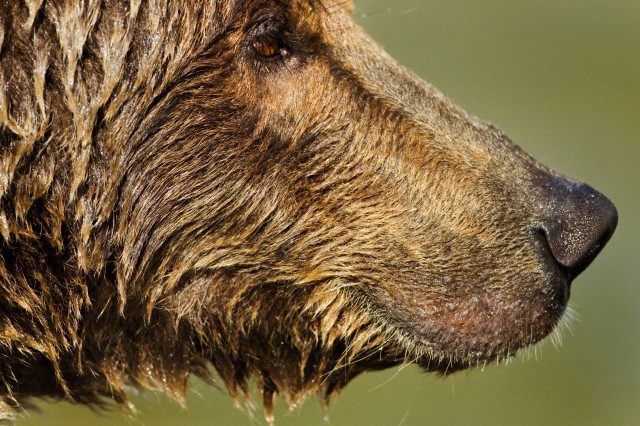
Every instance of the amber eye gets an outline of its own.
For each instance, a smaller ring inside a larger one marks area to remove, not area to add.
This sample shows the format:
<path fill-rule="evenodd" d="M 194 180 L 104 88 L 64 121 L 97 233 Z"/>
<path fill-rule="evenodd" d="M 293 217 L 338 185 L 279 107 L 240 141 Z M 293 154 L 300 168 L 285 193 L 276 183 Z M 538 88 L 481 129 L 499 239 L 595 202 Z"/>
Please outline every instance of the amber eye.
<path fill-rule="evenodd" d="M 283 56 L 287 53 L 285 49 L 278 38 L 268 35 L 262 35 L 253 43 L 253 47 L 260 56 L 264 58 L 272 58 L 278 56 Z"/>

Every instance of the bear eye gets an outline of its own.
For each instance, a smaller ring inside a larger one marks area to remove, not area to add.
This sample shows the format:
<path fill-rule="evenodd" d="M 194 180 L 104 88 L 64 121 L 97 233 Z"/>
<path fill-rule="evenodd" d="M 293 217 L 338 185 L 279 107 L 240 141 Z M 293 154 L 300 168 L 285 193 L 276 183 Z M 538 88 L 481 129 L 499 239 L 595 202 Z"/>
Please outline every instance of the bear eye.
<path fill-rule="evenodd" d="M 288 55 L 288 51 L 283 45 L 280 39 L 276 37 L 269 35 L 260 35 L 253 43 L 253 47 L 257 54 L 261 57 L 267 59 L 278 57 L 278 56 L 283 57 Z"/>

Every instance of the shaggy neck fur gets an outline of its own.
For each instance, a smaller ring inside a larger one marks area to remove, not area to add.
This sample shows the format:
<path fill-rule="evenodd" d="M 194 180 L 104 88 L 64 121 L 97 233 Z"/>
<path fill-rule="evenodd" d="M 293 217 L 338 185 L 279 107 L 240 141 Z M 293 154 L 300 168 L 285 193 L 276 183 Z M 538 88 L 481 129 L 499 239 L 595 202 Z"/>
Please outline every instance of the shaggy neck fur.
<path fill-rule="evenodd" d="M 238 139 L 238 129 L 259 128 L 260 117 L 238 114 L 217 86 L 234 77 L 217 72 L 214 64 L 233 52 L 234 39 L 224 39 L 235 16 L 242 12 L 243 3 L 226 2 L 116 1 L 28 1 L 4 1 L 0 7 L 0 299 L 0 417 L 11 417 L 25 396 L 56 396 L 96 404 L 103 395 L 125 403 L 125 384 L 164 390 L 179 401 L 184 399 L 189 374 L 210 380 L 209 365 L 213 364 L 234 397 L 248 397 L 248 379 L 255 376 L 269 414 L 276 394 L 281 393 L 292 404 L 305 395 L 322 390 L 327 396 L 339 390 L 352 377 L 367 368 L 366 358 L 375 358 L 375 369 L 406 359 L 403 350 L 382 349 L 389 336 L 360 313 L 366 302 L 346 298 L 332 280 L 311 270 L 303 277 L 282 266 L 278 275 L 260 271 L 303 230 L 279 222 L 268 194 L 251 193 L 252 182 L 238 181 L 236 190 L 247 199 L 215 199 L 229 192 L 212 192 L 212 186 L 193 184 L 207 175 L 207 182 L 231 182 L 224 158 L 230 153 L 198 151 L 194 142 L 214 135 L 219 144 Z M 257 253 L 266 230 L 254 228 L 268 219 L 274 229 L 284 229 L 269 253 Z M 207 169 L 185 169 L 185 157 L 211 154 Z M 189 197 L 171 193 L 172 186 L 194 185 Z M 248 129 L 242 139 L 269 138 Z M 171 156 L 157 158 L 166 144 L 173 146 Z M 291 206 L 291 222 L 305 210 Z M 213 90 L 201 100 L 204 85 Z M 208 111 L 218 121 L 206 123 Z M 209 111 L 192 107 L 206 103 Z M 155 185 L 157 175 L 168 180 Z M 276 301 L 265 306 L 264 299 Z"/>

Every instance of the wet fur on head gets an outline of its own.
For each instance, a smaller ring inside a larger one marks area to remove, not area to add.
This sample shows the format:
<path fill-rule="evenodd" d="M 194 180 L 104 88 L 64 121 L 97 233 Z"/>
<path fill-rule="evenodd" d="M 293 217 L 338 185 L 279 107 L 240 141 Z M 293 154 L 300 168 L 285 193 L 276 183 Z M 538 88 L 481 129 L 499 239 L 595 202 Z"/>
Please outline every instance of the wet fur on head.
<path fill-rule="evenodd" d="M 126 384 L 161 390 L 182 401 L 190 374 L 210 380 L 209 365 L 213 365 L 234 398 L 246 398 L 249 378 L 256 378 L 268 414 L 278 393 L 291 404 L 312 393 L 335 394 L 358 373 L 414 361 L 430 370 L 445 372 L 507 356 L 545 336 L 561 318 L 567 296 L 532 243 L 530 227 L 539 213 L 531 177 L 548 172 L 495 129 L 462 112 L 436 90 L 397 65 L 351 22 L 347 3 L 337 1 L 215 0 L 187 2 L 169 0 L 121 1 L 10 0 L 0 4 L 0 299 L 0 413 L 10 417 L 25 397 L 50 396 L 97 404 L 104 395 L 124 403 Z M 274 57 L 262 57 L 257 46 L 277 49 Z"/>

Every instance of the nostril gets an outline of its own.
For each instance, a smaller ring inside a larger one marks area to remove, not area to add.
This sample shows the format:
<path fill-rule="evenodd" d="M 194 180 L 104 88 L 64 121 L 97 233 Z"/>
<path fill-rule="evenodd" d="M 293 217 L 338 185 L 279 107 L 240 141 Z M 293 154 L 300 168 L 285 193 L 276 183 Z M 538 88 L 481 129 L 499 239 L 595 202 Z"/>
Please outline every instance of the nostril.
<path fill-rule="evenodd" d="M 541 225 L 541 230 L 552 255 L 558 264 L 567 270 L 570 276 L 574 278 L 584 270 L 594 259 L 610 238 L 616 227 L 618 218 L 615 206 L 603 195 L 586 184 L 576 184 L 555 180 L 554 185 L 545 185 L 548 197 L 545 207 L 546 216 Z"/>

